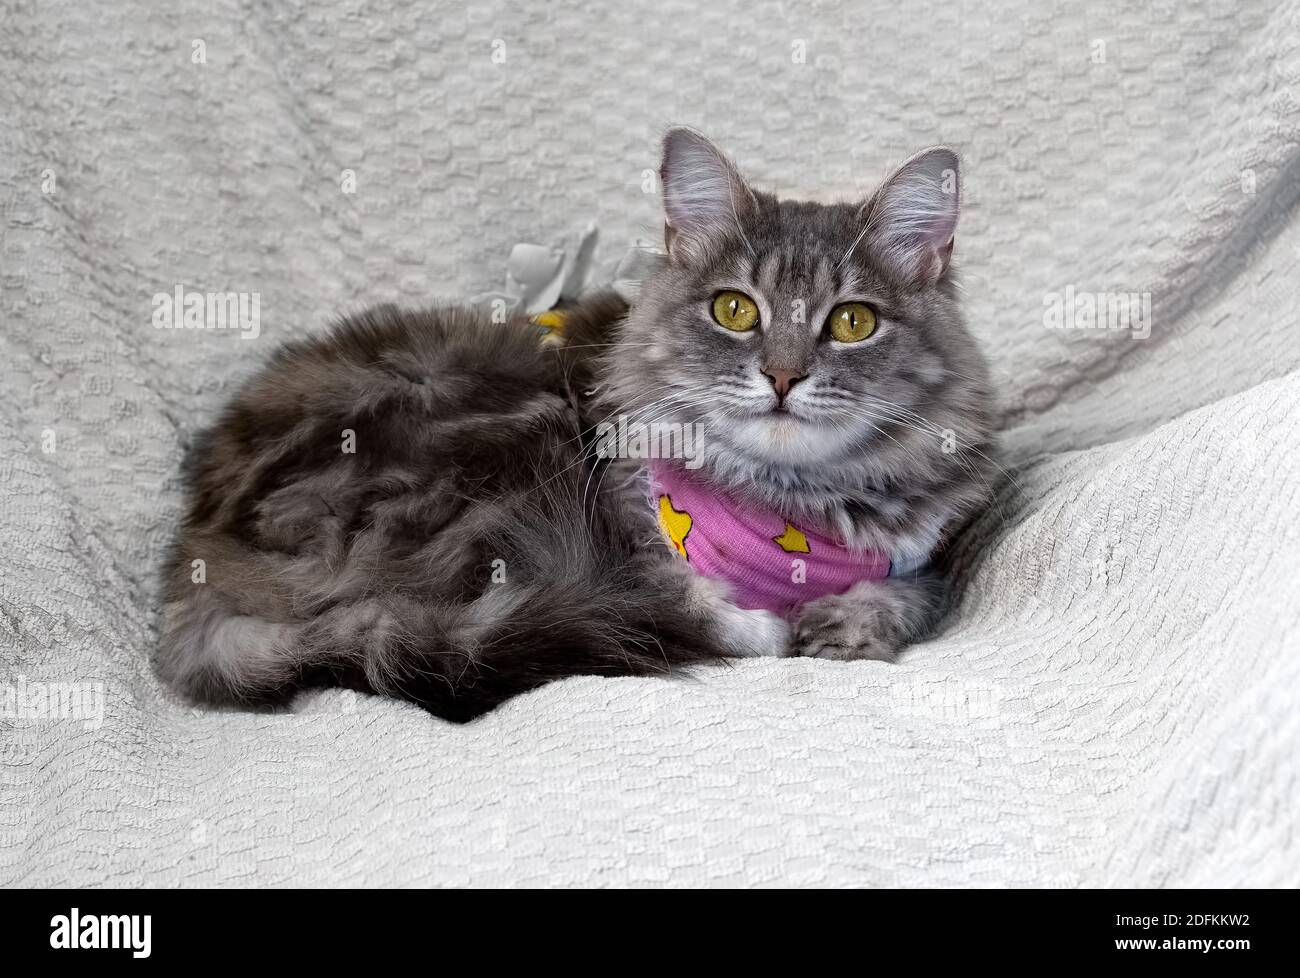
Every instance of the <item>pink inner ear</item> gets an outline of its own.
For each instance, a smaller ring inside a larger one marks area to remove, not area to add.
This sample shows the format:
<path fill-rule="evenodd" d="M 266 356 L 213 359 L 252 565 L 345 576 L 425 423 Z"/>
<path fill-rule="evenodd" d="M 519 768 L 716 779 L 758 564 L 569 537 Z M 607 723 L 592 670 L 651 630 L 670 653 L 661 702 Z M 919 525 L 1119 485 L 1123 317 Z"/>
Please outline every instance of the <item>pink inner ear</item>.
<path fill-rule="evenodd" d="M 700 134 L 689 130 L 674 128 L 665 135 L 660 171 L 666 228 L 665 241 L 671 256 L 674 245 L 679 252 L 693 248 L 696 242 L 706 239 L 720 228 L 734 226 L 754 203 L 753 193 L 725 155 Z"/>
<path fill-rule="evenodd" d="M 933 280 L 942 275 L 948 267 L 955 243 L 955 229 L 959 212 L 959 199 L 956 179 L 960 161 L 950 149 L 937 147 L 917 155 L 897 170 L 877 193 L 870 224 L 876 236 L 875 246 L 878 257 L 892 265 L 901 275 Z"/>
<path fill-rule="evenodd" d="M 947 242 L 938 252 L 940 264 L 940 275 L 948 266 L 954 249 L 955 241 L 955 234 Z"/>

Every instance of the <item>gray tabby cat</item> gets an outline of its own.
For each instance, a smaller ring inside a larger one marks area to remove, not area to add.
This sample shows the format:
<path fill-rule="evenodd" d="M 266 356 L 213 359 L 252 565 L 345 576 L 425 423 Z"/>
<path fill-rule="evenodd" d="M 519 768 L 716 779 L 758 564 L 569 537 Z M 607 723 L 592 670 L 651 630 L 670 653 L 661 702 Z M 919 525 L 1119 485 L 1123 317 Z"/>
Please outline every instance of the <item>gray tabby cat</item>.
<path fill-rule="evenodd" d="M 940 580 L 930 569 L 860 583 L 782 614 L 734 605 L 727 585 L 696 573 L 662 537 L 638 460 L 598 458 L 592 433 L 612 416 L 704 426 L 699 477 L 729 496 L 820 526 L 850 547 L 876 550 L 910 567 L 926 563 L 986 503 L 990 489 L 992 416 L 986 364 L 961 319 L 950 257 L 958 212 L 957 157 L 945 148 L 926 150 L 903 165 L 865 203 L 828 206 L 785 200 L 751 189 L 720 150 L 694 131 L 673 128 L 664 139 L 662 169 L 667 252 L 631 307 L 613 294 L 595 294 L 568 311 L 563 343 L 542 345 L 527 319 L 496 326 L 478 312 L 454 308 L 412 313 L 382 306 L 280 350 L 193 446 L 186 463 L 189 507 L 167 570 L 158 670 L 167 681 L 199 701 L 273 702 L 304 683 L 332 682 L 408 699 L 449 720 L 468 720 L 519 693 L 564 676 L 656 674 L 731 656 L 800 654 L 843 659 L 887 659 L 932 628 L 942 607 Z"/>

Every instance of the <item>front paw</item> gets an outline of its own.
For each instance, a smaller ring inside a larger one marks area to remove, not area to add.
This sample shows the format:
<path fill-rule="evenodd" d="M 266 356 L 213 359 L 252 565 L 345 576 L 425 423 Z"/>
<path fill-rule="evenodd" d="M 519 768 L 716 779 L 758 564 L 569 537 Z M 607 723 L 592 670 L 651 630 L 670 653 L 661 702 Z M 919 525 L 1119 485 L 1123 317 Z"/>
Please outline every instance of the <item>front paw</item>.
<path fill-rule="evenodd" d="M 720 617 L 724 639 L 734 655 L 742 657 L 779 656 L 787 656 L 790 643 L 790 626 L 784 619 L 768 611 L 732 609 Z"/>
<path fill-rule="evenodd" d="M 802 619 L 797 626 L 793 643 L 796 655 L 837 660 L 871 660 L 894 661 L 903 643 L 894 635 L 884 630 L 863 627 L 857 623 L 846 622 L 830 623 L 805 623 Z"/>
<path fill-rule="evenodd" d="M 838 660 L 874 660 L 893 661 L 904 644 L 903 631 L 885 610 L 857 600 L 846 600 L 848 596 L 831 596 L 810 603 L 803 608 L 794 624 L 792 644 L 795 655 Z"/>
<path fill-rule="evenodd" d="M 698 611 L 712 623 L 715 636 L 725 655 L 740 657 L 781 657 L 789 654 L 790 638 L 790 626 L 784 619 L 768 611 L 742 609 L 732 603 L 723 587 L 716 582 L 698 575 L 691 579 L 689 587 L 691 602 Z"/>

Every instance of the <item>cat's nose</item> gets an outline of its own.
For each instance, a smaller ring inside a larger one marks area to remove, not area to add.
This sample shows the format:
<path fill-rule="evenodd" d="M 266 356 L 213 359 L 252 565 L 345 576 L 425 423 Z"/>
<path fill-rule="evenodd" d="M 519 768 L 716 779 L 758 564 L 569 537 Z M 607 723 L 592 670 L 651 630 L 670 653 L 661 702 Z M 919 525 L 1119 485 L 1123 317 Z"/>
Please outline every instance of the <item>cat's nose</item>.
<path fill-rule="evenodd" d="M 793 370 L 770 368 L 764 367 L 761 371 L 770 379 L 779 401 L 784 400 L 793 386 L 807 376 L 806 372 Z"/>

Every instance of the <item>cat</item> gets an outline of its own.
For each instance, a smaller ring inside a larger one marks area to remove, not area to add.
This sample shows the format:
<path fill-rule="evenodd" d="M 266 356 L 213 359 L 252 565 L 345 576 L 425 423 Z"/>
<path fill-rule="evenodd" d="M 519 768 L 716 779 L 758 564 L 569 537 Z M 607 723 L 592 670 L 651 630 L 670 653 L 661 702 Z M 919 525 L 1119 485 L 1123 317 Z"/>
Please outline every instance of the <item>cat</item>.
<path fill-rule="evenodd" d="M 336 683 L 412 701 L 443 718 L 467 722 L 520 693 L 565 676 L 659 675 L 736 656 L 806 655 L 837 659 L 888 659 L 933 628 L 944 607 L 943 577 L 935 568 L 954 535 L 988 503 L 993 467 L 993 407 L 986 363 L 962 321 L 951 254 L 960 198 L 958 158 L 947 148 L 928 149 L 903 164 L 865 202 L 825 205 L 780 199 L 750 187 L 723 152 L 695 130 L 674 127 L 663 138 L 661 172 L 666 249 L 631 303 L 613 292 L 596 292 L 564 311 L 561 341 L 545 344 L 522 315 L 499 325 L 477 310 L 451 307 L 415 312 L 380 306 L 278 351 L 191 446 L 184 467 L 188 506 L 167 566 L 157 670 L 168 683 L 199 702 L 274 703 L 305 684 Z M 784 528 L 753 535 L 763 559 L 797 583 L 800 564 L 815 577 L 820 548 L 834 548 L 879 570 L 792 604 L 752 599 L 729 579 L 722 520 L 750 513 Z M 690 472 L 665 461 L 610 457 L 594 432 L 613 419 L 700 426 L 699 458 Z M 697 515 L 670 505 L 687 492 L 686 478 Z M 712 545 L 721 572 L 707 573 L 704 546 Z"/>

